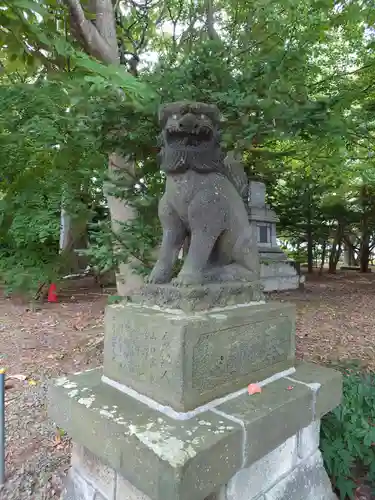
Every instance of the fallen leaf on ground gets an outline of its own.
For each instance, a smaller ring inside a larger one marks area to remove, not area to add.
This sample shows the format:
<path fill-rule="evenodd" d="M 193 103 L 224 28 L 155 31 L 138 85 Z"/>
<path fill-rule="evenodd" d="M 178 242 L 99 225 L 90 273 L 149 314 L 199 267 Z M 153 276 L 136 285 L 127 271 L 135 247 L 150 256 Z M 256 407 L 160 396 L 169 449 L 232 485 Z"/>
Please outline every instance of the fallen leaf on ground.
<path fill-rule="evenodd" d="M 61 442 L 61 436 L 58 434 L 57 433 L 54 437 L 54 446 L 56 446 L 60 444 Z"/>
<path fill-rule="evenodd" d="M 261 393 L 262 391 L 261 387 L 257 384 L 249 384 L 248 387 L 248 391 L 249 395 L 252 395 L 257 393 Z"/>
<path fill-rule="evenodd" d="M 66 432 L 61 428 L 57 428 L 56 431 L 56 436 L 57 434 L 60 438 L 66 435 Z"/>
<path fill-rule="evenodd" d="M 17 374 L 13 375 L 8 375 L 7 378 L 10 379 L 16 379 L 20 381 L 24 381 L 28 378 L 24 375 L 20 374 Z"/>

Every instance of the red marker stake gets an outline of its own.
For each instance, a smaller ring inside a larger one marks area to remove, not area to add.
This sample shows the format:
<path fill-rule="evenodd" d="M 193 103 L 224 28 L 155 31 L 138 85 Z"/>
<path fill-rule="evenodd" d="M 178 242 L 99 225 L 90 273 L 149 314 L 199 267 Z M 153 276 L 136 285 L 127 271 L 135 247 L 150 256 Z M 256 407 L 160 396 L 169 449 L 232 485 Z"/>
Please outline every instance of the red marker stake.
<path fill-rule="evenodd" d="M 48 299 L 47 299 L 49 303 L 56 303 L 57 301 L 56 285 L 53 283 L 52 283 L 49 288 L 48 293 Z"/>

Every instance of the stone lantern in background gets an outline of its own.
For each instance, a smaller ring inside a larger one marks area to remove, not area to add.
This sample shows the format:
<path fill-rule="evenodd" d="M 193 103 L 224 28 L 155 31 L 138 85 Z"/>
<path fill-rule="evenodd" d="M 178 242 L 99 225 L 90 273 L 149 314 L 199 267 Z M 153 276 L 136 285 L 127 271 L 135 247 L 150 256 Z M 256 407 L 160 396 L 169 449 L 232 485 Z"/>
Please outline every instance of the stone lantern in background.
<path fill-rule="evenodd" d="M 297 289 L 300 285 L 304 283 L 304 277 L 299 275 L 284 252 L 277 243 L 276 224 L 279 220 L 276 214 L 265 201 L 266 193 L 265 183 L 257 181 L 249 181 L 249 188 L 248 205 L 249 219 L 250 223 L 257 235 L 258 248 L 261 260 L 261 279 L 264 285 L 266 291 L 275 291 L 293 289 Z"/>

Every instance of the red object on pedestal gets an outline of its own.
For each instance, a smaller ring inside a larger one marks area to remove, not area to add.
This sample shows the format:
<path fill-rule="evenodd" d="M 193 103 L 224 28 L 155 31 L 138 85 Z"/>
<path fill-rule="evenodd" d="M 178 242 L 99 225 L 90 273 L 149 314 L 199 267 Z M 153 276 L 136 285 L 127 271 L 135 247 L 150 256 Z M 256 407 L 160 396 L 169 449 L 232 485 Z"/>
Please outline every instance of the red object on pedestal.
<path fill-rule="evenodd" d="M 48 299 L 47 299 L 49 303 L 53 303 L 57 302 L 56 285 L 52 283 L 49 288 L 48 293 Z"/>

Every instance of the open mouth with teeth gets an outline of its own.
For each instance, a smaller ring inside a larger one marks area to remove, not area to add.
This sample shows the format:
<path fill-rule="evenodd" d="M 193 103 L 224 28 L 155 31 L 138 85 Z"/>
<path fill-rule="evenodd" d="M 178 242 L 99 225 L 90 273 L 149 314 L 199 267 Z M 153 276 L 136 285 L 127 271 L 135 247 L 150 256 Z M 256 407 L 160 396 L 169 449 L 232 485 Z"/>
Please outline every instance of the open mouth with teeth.
<path fill-rule="evenodd" d="M 191 130 L 184 130 L 173 128 L 167 130 L 167 141 L 170 146 L 181 147 L 191 147 L 195 148 L 206 145 L 211 141 L 213 135 L 212 130 L 207 127 L 198 127 Z"/>

